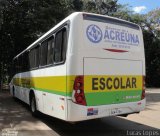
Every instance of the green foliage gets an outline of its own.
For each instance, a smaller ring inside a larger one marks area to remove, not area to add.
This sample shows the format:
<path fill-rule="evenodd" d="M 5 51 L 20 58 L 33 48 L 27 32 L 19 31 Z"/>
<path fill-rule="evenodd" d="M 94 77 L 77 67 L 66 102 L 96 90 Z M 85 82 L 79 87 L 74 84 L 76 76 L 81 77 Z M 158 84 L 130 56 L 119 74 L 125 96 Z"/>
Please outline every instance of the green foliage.
<path fill-rule="evenodd" d="M 154 10 L 149 12 L 146 16 L 147 17 L 147 21 L 150 25 L 150 27 L 153 31 L 156 36 L 156 37 L 160 39 L 160 8 L 158 8 Z"/>
<path fill-rule="evenodd" d="M 89 0 L 89 1 L 87 0 L 83 0 L 84 5 L 83 10 L 89 12 L 101 14 L 106 15 L 112 15 L 115 11 L 116 13 L 117 7 L 117 1 L 119 0 Z"/>
<path fill-rule="evenodd" d="M 159 84 L 160 78 L 160 40 L 156 38 L 155 37 L 152 32 L 145 31 L 143 32 L 144 40 L 145 49 L 146 65 L 146 80 L 147 86 L 152 87 L 160 87 L 160 82 Z"/>
<path fill-rule="evenodd" d="M 72 0 L 71 2 L 70 0 L 71 9 L 74 11 L 81 11 L 82 10 L 84 5 L 83 6 L 83 1 L 81 0 Z"/>
<path fill-rule="evenodd" d="M 35 40 L 45 32 L 55 25 L 56 24 L 66 16 L 67 16 L 69 9 L 68 3 L 64 0 L 19 0 L 1 0 L 0 3 L 0 53 L 1 51 L 0 60 L 1 64 L 0 65 L 1 72 L 0 73 L 0 78 L 4 77 L 5 71 L 4 73 L 4 69 L 9 69 L 13 57 L 19 53 L 32 43 Z"/>
<path fill-rule="evenodd" d="M 128 5 L 117 5 L 117 10 L 112 16 L 122 19 L 127 20 L 129 21 L 131 17 L 132 11 L 131 12 L 128 8 Z"/>

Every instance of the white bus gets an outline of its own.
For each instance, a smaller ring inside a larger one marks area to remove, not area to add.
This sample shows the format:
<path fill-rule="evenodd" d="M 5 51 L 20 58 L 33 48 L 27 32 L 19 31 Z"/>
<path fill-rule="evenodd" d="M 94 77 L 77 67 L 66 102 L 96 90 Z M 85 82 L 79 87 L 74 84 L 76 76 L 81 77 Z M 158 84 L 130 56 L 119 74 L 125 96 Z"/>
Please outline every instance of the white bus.
<path fill-rule="evenodd" d="M 75 12 L 66 18 L 46 33 L 13 59 L 14 65 L 14 75 L 10 85 L 10 91 L 12 95 L 30 105 L 32 114 L 36 116 L 37 110 L 43 113 L 63 120 L 73 122 L 98 118 L 109 116 L 125 115 L 139 112 L 145 108 L 145 84 L 144 80 L 145 74 L 145 62 L 143 38 L 141 28 L 137 25 L 133 23 L 112 17 L 95 14 L 80 12 Z"/>

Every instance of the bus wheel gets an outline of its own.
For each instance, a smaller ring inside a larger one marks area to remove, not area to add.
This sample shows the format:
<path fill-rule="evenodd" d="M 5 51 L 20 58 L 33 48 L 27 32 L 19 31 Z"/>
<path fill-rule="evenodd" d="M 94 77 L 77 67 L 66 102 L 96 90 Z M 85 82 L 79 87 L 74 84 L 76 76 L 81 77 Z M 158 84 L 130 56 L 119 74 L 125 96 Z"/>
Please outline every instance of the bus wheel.
<path fill-rule="evenodd" d="M 33 116 L 36 116 L 37 114 L 36 100 L 34 94 L 31 96 L 30 103 L 30 108 Z"/>

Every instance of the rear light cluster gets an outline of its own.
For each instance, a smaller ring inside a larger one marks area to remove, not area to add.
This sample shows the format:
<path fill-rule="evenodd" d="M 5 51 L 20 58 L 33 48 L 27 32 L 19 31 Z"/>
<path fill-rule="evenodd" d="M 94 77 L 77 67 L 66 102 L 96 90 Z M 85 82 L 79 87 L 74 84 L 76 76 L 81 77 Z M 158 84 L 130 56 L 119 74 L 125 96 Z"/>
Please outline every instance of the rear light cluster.
<path fill-rule="evenodd" d="M 142 87 L 142 91 L 141 100 L 145 98 L 145 88 L 146 90 L 145 85 L 145 76 L 143 76 Z"/>
<path fill-rule="evenodd" d="M 84 77 L 82 76 L 76 76 L 73 87 L 72 99 L 74 103 L 82 105 L 86 105 L 86 102 L 84 92 Z"/>

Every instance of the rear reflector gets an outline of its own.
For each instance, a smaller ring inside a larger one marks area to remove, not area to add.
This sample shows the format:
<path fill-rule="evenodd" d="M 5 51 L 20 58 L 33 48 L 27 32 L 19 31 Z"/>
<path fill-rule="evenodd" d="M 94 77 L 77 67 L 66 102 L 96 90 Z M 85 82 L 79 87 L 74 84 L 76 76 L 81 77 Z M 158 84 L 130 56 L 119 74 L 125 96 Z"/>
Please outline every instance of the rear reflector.
<path fill-rule="evenodd" d="M 123 50 L 111 49 L 103 49 L 105 50 L 113 52 L 122 53 L 127 52 L 129 51 Z"/>

